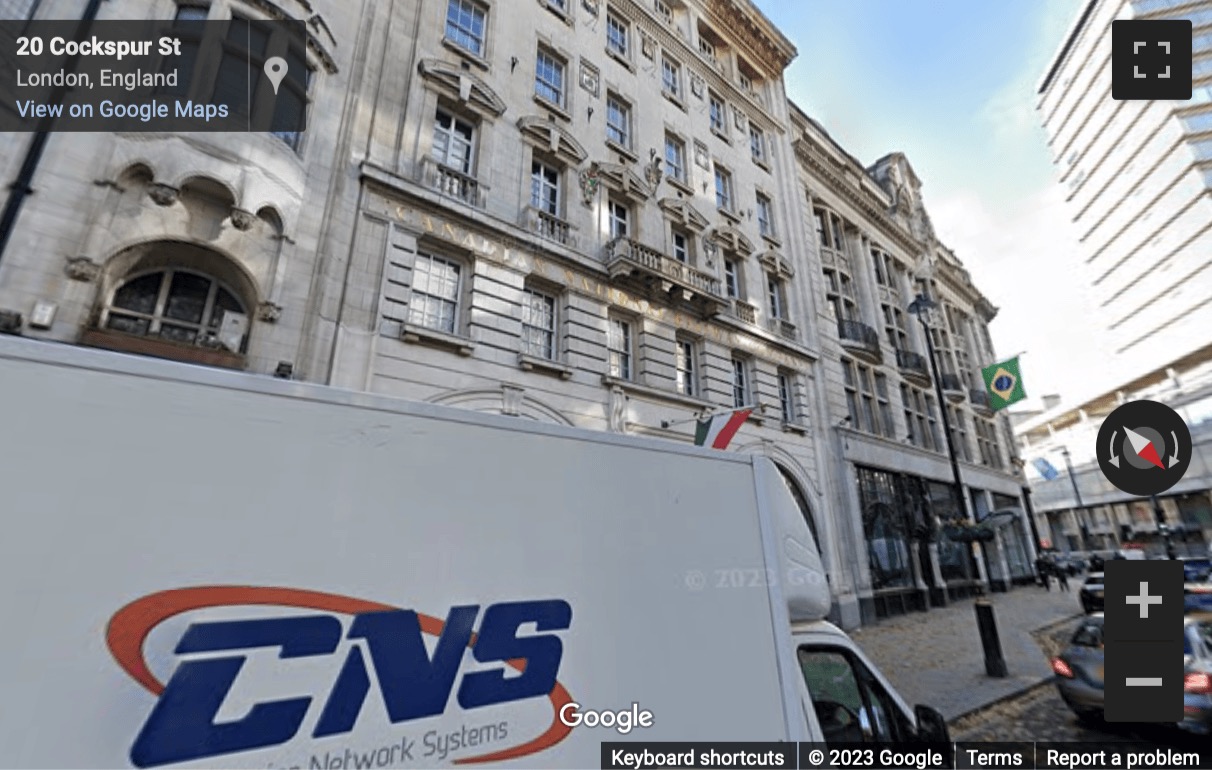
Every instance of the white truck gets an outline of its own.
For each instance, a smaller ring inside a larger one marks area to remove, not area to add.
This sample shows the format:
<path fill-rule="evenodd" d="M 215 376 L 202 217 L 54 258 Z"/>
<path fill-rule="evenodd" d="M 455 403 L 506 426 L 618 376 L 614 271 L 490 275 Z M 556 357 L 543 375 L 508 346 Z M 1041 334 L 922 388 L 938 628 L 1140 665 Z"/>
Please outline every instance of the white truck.
<path fill-rule="evenodd" d="M 948 741 L 946 723 L 933 708 L 910 708 L 845 634 L 824 620 L 831 602 L 814 541 L 777 469 L 766 459 L 427 405 L 320 386 L 0 336 L 0 505 L 6 526 L 0 549 L 0 768 L 124 767 L 354 768 L 482 765 L 527 768 L 599 767 L 602 741 Z"/>

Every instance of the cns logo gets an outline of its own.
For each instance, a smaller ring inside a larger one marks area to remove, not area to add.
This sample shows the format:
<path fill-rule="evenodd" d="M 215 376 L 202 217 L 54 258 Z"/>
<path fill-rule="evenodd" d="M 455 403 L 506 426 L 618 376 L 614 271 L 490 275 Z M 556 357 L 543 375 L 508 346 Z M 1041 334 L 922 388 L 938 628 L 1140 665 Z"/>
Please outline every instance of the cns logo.
<path fill-rule="evenodd" d="M 573 729 L 560 721 L 559 710 L 573 699 L 556 679 L 564 647 L 554 632 L 570 628 L 572 607 L 561 599 L 490 604 L 482 613 L 479 605 L 451 607 L 445 621 L 388 605 L 344 596 L 286 588 L 216 586 L 173 590 L 142 597 L 118 611 L 108 624 L 107 643 L 115 659 L 129 675 L 158 698 L 131 749 L 130 760 L 138 767 L 149 767 L 277 746 L 297 736 L 309 711 L 320 708 L 311 738 L 322 738 L 352 732 L 372 686 L 368 667 L 373 665 L 386 713 L 393 724 L 443 714 L 458 681 L 456 701 L 462 710 L 540 697 L 551 700 L 554 719 L 546 731 L 526 743 L 485 754 L 456 760 L 458 764 L 501 761 L 533 754 L 560 743 Z M 246 650 L 277 647 L 281 659 L 336 655 L 343 640 L 363 640 L 368 656 L 359 645 L 349 645 L 338 675 L 328 688 L 312 695 L 256 703 L 241 720 L 217 722 L 216 717 L 246 661 Z M 184 631 L 173 652 L 178 655 L 209 653 L 209 657 L 180 662 L 166 684 L 156 680 L 143 656 L 144 644 L 154 627 L 183 612 L 212 608 L 259 605 L 315 610 L 308 614 L 193 623 Z M 501 663 L 498 667 L 459 674 L 466 649 L 479 664 Z M 432 657 L 426 652 L 425 635 L 438 638 Z M 538 633 L 518 636 L 519 627 L 532 623 Z M 347 633 L 337 615 L 352 616 Z M 507 677 L 505 665 L 522 673 Z"/>

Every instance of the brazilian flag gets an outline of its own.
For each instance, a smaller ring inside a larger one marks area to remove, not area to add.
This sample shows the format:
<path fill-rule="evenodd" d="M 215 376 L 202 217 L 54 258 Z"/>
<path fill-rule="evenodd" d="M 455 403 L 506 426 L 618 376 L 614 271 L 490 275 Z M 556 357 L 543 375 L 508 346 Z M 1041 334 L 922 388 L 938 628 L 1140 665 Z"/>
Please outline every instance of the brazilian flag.
<path fill-rule="evenodd" d="M 1027 398 L 1023 387 L 1019 364 L 1019 356 L 982 368 L 982 374 L 990 399 L 990 407 L 995 411 Z"/>

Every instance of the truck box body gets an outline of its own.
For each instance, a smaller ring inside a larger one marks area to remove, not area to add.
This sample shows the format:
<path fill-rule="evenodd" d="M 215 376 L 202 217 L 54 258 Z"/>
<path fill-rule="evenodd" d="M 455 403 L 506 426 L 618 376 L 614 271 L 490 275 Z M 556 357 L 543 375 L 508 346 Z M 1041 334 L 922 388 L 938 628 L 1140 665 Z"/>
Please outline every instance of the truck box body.
<path fill-rule="evenodd" d="M 796 663 L 789 615 L 824 617 L 830 601 L 812 539 L 774 466 L 765 459 L 407 402 L 318 386 L 0 337 L 0 504 L 7 530 L 0 542 L 0 596 L 8 627 L 0 642 L 0 766 L 33 768 L 158 766 L 314 768 L 448 766 L 465 763 L 523 767 L 597 767 L 601 741 L 811 740 L 815 728 Z M 650 711 L 653 724 L 629 731 L 562 724 L 559 709 L 572 701 L 583 710 Z"/>

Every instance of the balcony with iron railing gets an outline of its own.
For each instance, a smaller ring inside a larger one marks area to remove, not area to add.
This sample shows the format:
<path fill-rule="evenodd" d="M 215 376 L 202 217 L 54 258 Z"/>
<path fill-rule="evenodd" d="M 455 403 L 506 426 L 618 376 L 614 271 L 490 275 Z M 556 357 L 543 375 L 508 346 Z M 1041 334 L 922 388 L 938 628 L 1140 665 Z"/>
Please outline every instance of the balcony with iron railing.
<path fill-rule="evenodd" d="M 722 295 L 720 281 L 716 277 L 666 255 L 629 237 L 619 237 L 607 243 L 607 269 L 612 280 L 642 285 L 651 292 L 660 293 L 671 305 L 687 304 L 706 315 L 715 315 L 726 310 L 729 303 Z"/>
<path fill-rule="evenodd" d="M 897 365 L 901 373 L 907 377 L 915 379 L 922 384 L 929 383 L 931 378 L 929 362 L 926 357 L 915 352 L 897 348 L 896 353 Z"/>
<path fill-rule="evenodd" d="M 940 375 L 940 383 L 945 396 L 949 399 L 956 402 L 964 400 L 968 395 L 968 390 L 964 385 L 961 379 L 957 374 L 951 373 L 944 373 Z"/>
<path fill-rule="evenodd" d="M 475 177 L 435 161 L 431 158 L 426 158 L 422 166 L 423 180 L 425 185 L 442 195 L 453 198 L 473 207 L 484 208 L 484 197 L 487 191 L 487 186 L 480 183 Z"/>
<path fill-rule="evenodd" d="M 859 321 L 841 318 L 838 322 L 838 329 L 839 339 L 843 347 L 849 351 L 873 363 L 882 363 L 882 352 L 878 332 L 872 327 Z"/>

